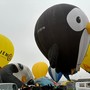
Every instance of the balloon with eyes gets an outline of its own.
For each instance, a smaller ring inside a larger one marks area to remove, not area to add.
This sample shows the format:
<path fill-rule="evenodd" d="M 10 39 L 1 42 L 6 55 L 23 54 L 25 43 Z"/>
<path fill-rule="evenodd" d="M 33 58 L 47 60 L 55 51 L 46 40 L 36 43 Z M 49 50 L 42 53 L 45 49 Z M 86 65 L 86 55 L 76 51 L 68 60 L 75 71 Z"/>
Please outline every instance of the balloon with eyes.
<path fill-rule="evenodd" d="M 24 65 L 19 63 L 15 63 L 15 65 L 13 62 L 12 64 L 8 64 L 2 68 L 0 70 L 0 83 L 16 83 L 19 89 L 20 88 L 23 86 L 26 86 L 26 84 L 30 84 L 30 80 L 33 80 L 33 78 L 32 74 L 30 70 L 27 66 Z"/>
<path fill-rule="evenodd" d="M 90 28 L 90 24 L 89 21 L 87 17 L 81 9 L 76 6 L 68 4 L 57 4 L 59 5 L 55 5 L 49 8 L 45 11 L 42 14 L 37 21 L 35 27 L 35 31 L 34 36 L 35 34 L 35 40 L 37 44 L 37 45 L 46 58 L 48 59 L 51 67 L 55 69 L 57 73 L 61 72 L 66 77 L 71 74 L 71 75 L 80 70 L 80 65 L 83 59 L 85 54 L 88 47 L 89 41 Z"/>

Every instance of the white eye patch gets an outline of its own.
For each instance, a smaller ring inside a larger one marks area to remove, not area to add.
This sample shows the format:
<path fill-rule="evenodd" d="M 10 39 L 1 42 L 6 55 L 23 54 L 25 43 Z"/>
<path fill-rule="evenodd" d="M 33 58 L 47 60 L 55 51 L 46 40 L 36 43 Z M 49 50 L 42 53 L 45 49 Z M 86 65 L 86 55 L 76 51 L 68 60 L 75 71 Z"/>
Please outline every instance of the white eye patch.
<path fill-rule="evenodd" d="M 71 10 L 68 14 L 66 19 L 67 19 L 68 26 L 69 25 L 72 29 L 72 30 L 76 31 L 80 31 L 84 29 L 85 29 L 87 22 L 89 22 L 89 21 L 86 15 L 78 8 L 75 8 Z"/>

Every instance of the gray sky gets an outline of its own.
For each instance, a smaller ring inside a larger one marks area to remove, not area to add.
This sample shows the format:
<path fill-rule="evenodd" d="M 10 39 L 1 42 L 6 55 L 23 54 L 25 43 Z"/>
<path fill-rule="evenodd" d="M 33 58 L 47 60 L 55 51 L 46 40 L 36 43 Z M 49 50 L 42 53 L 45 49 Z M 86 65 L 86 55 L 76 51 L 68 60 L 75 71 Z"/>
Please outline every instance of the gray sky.
<path fill-rule="evenodd" d="M 39 61 L 43 61 L 47 63 L 49 65 L 48 61 L 43 55 L 38 48 L 35 42 L 34 35 L 34 30 L 35 24 L 38 18 L 42 13 L 44 11 L 51 6 L 56 5 L 54 4 L 66 3 L 75 5 L 82 9 L 85 13 L 89 19 L 90 21 L 90 0 L 0 0 L 0 33 L 6 36 L 11 40 L 13 44 L 15 49 L 14 56 L 11 62 L 18 62 L 27 65 L 31 70 L 33 65 L 33 64 Z M 71 75 L 71 79 L 85 78 L 90 77 L 90 75 L 83 70 L 81 69 L 78 73 L 72 76 Z M 63 76 L 61 79 L 62 80 L 66 80 Z"/>

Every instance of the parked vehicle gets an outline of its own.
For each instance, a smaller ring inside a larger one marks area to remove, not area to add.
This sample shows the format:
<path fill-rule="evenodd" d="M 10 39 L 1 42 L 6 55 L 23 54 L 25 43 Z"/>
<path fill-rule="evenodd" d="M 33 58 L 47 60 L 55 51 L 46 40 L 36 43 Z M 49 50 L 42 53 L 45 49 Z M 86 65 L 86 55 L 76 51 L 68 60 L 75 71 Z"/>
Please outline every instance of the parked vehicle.
<path fill-rule="evenodd" d="M 90 90 L 90 82 L 76 82 L 75 86 L 76 88 L 76 90 Z"/>
<path fill-rule="evenodd" d="M 14 83 L 0 83 L 0 90 L 18 90 L 18 88 L 16 84 Z"/>

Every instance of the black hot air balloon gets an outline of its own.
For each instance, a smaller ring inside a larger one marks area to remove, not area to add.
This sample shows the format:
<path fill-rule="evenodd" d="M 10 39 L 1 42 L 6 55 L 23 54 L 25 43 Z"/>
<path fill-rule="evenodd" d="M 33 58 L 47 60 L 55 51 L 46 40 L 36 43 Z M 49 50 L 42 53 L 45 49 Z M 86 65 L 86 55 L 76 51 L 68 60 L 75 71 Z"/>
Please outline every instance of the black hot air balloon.
<path fill-rule="evenodd" d="M 37 21 L 35 27 L 35 31 L 34 36 L 35 34 L 35 40 L 40 50 L 43 54 L 49 61 L 51 67 L 55 69 L 57 73 L 61 72 L 62 73 L 67 77 L 68 75 L 73 74 L 78 71 L 79 71 L 80 65 L 83 59 L 85 54 L 88 47 L 89 42 L 89 38 L 88 37 L 90 33 L 90 25 L 89 21 L 87 17 L 81 9 L 76 6 L 68 4 L 57 4 L 59 5 L 55 5 L 49 8 L 43 12 Z"/>

